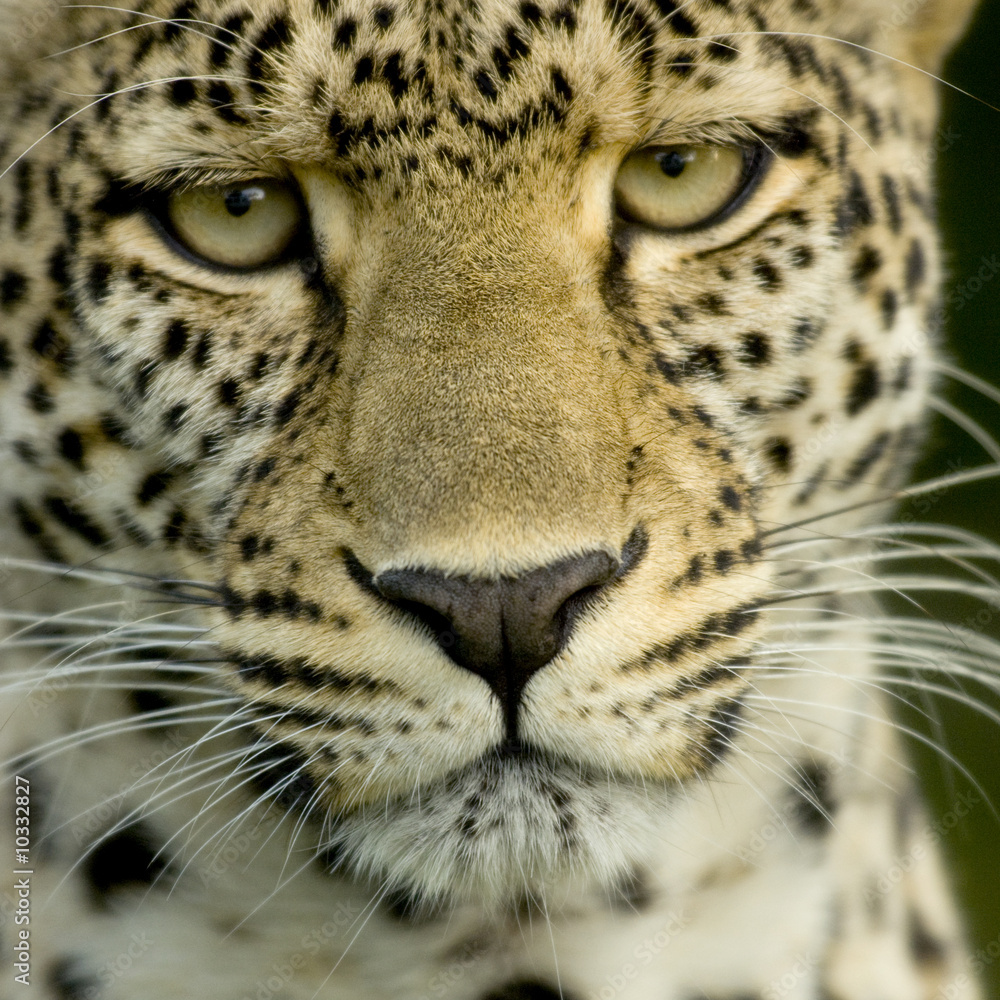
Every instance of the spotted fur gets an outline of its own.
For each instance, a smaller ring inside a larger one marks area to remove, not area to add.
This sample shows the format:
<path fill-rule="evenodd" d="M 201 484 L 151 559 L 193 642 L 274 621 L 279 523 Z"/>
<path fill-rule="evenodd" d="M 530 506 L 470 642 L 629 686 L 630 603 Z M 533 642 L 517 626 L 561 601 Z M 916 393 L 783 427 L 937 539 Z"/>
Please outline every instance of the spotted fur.
<path fill-rule="evenodd" d="M 886 635 L 862 585 L 879 565 L 865 526 L 880 524 L 920 442 L 934 369 L 938 253 L 925 151 L 935 130 L 935 70 L 961 27 L 955 4 L 928 0 L 899 28 L 887 3 L 817 0 L 418 0 L 147 0 L 131 12 L 84 4 L 48 9 L 2 0 L 0 121 L 0 437 L 8 625 L 3 755 L 31 783 L 34 857 L 30 998 L 606 998 L 648 1000 L 922 1000 L 977 997 L 941 868 L 877 683 Z M 173 190 L 258 176 L 289 179 L 308 208 L 308 231 L 276 265 L 246 273 L 205 265 L 162 232 L 155 206 Z M 770 165 L 740 205 L 712 225 L 667 235 L 616 216 L 611 191 L 622 159 L 642 146 L 754 142 Z M 486 639 L 466 622 L 499 606 L 499 623 Z M 877 887 L 901 857 L 914 861 L 888 891 Z M 17 924 L 2 925 L 7 982 Z"/>

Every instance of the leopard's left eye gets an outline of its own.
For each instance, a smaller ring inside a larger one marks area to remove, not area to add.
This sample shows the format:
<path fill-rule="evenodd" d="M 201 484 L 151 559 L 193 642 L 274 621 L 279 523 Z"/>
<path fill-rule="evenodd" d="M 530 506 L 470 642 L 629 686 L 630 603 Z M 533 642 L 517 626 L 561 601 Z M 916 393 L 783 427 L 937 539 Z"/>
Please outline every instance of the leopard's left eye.
<path fill-rule="evenodd" d="M 735 210 L 745 199 L 762 173 L 767 153 L 762 148 L 701 144 L 647 147 L 632 154 L 621 165 L 615 183 L 616 210 L 625 220 L 660 230 L 677 232 L 705 227 L 721 221 Z"/>
<path fill-rule="evenodd" d="M 189 251 L 206 262 L 232 269 L 253 269 L 275 263 L 282 259 L 305 225 L 304 212 L 300 199 L 292 186 L 282 181 L 268 178 L 230 185 L 206 186 L 174 192 L 168 196 L 162 213 L 163 221 L 173 237 Z"/>

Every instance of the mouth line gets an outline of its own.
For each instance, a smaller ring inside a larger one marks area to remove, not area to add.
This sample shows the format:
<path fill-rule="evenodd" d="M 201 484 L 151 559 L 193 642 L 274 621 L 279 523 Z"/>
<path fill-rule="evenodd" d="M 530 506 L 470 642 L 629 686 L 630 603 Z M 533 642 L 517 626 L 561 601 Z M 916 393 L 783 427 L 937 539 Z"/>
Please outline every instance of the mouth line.
<path fill-rule="evenodd" d="M 495 746 L 492 751 L 488 751 L 484 757 L 490 757 L 502 763 L 510 761 L 536 761 L 541 757 L 538 751 L 515 734 L 509 734 L 506 738 Z"/>

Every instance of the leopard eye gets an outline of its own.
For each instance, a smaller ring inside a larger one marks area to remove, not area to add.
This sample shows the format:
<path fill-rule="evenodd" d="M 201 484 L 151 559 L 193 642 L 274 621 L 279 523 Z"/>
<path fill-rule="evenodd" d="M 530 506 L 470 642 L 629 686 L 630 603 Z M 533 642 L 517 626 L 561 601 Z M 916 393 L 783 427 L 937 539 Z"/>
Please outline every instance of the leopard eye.
<path fill-rule="evenodd" d="M 704 227 L 721 221 L 742 203 L 761 174 L 766 155 L 761 148 L 705 144 L 651 147 L 634 152 L 621 164 L 615 184 L 616 207 L 620 216 L 628 221 L 664 231 L 681 231 Z"/>
<path fill-rule="evenodd" d="M 168 196 L 165 206 L 166 221 L 171 234 L 191 253 L 211 263 L 235 269 L 253 269 L 277 262 L 283 258 L 304 225 L 304 210 L 295 190 L 288 184 L 276 179 L 262 179 L 237 184 L 201 187 L 174 192 Z"/>

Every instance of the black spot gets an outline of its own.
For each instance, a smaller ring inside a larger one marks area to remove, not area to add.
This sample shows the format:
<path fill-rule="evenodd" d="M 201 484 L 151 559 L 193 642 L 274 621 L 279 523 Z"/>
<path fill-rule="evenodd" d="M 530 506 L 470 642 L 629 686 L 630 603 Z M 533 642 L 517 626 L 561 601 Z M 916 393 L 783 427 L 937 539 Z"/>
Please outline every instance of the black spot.
<path fill-rule="evenodd" d="M 717 294 L 713 293 L 706 293 L 701 295 L 695 300 L 695 304 L 709 314 L 718 316 L 728 314 L 728 308 L 725 299 Z"/>
<path fill-rule="evenodd" d="M 691 412 L 696 419 L 705 426 L 710 428 L 714 427 L 714 418 L 710 413 L 699 406 L 693 406 Z"/>
<path fill-rule="evenodd" d="M 708 720 L 707 734 L 701 749 L 702 762 L 706 766 L 710 766 L 721 761 L 732 747 L 733 736 L 737 731 L 743 707 L 741 699 L 737 698 L 725 701 L 713 710 Z"/>
<path fill-rule="evenodd" d="M 537 25 L 542 21 L 543 17 L 542 11 L 538 5 L 530 0 L 521 3 L 519 10 L 522 20 L 531 25 Z"/>
<path fill-rule="evenodd" d="M 106 907 L 108 895 L 128 888 L 153 885 L 167 869 L 165 860 L 158 856 L 153 836 L 147 826 L 137 822 L 102 839 L 88 855 L 82 869 L 90 888 L 94 904 L 100 908 Z"/>
<path fill-rule="evenodd" d="M 870 225 L 873 220 L 873 210 L 867 193 L 860 177 L 856 172 L 852 172 L 847 192 L 838 206 L 836 218 L 836 230 L 839 235 L 846 236 L 859 227 Z"/>
<path fill-rule="evenodd" d="M 77 506 L 59 497 L 50 496 L 44 499 L 44 507 L 50 515 L 66 529 L 78 535 L 94 547 L 105 547 L 110 544 L 110 540 L 104 531 L 97 525 Z"/>
<path fill-rule="evenodd" d="M 551 78 L 553 86 L 558 97 L 567 103 L 571 101 L 573 97 L 573 91 L 562 72 L 558 69 L 551 70 Z"/>
<path fill-rule="evenodd" d="M 51 253 L 48 263 L 48 275 L 55 284 L 61 288 L 65 288 L 69 283 L 68 260 L 68 252 L 65 246 L 59 245 Z"/>
<path fill-rule="evenodd" d="M 797 351 L 802 351 L 816 340 L 821 332 L 821 328 L 813 319 L 801 317 L 796 319 L 792 328 L 793 348 Z"/>
<path fill-rule="evenodd" d="M 254 482 L 260 482 L 267 478 L 274 470 L 278 461 L 274 456 L 269 456 L 260 461 L 254 470 Z"/>
<path fill-rule="evenodd" d="M 51 362 L 64 374 L 68 373 L 75 366 L 71 348 L 67 340 L 53 325 L 49 319 L 43 319 L 34 330 L 28 345 L 30 350 L 38 356 Z"/>
<path fill-rule="evenodd" d="M 166 431 L 172 434 L 177 432 L 181 427 L 184 421 L 184 418 L 190 408 L 188 403 L 178 403 L 168 409 L 163 416 L 163 426 Z"/>
<path fill-rule="evenodd" d="M 809 113 L 787 116 L 779 128 L 759 132 L 761 140 L 771 150 L 783 156 L 793 158 L 801 157 L 815 147 L 815 143 L 809 127 L 814 116 Z M 784 40 L 772 37 L 763 44 L 780 47 L 784 44 Z"/>
<path fill-rule="evenodd" d="M 360 85 L 372 79 L 374 71 L 374 62 L 371 56 L 364 56 L 357 61 L 353 78 L 353 84 Z"/>
<path fill-rule="evenodd" d="M 912 296 L 924 279 L 926 274 L 926 262 L 924 250 L 919 240 L 913 239 L 907 254 L 905 266 L 905 279 L 907 292 Z"/>
<path fill-rule="evenodd" d="M 816 470 L 811 474 L 794 499 L 793 503 L 800 506 L 809 502 L 822 484 L 829 472 L 828 463 L 824 463 Z"/>
<path fill-rule="evenodd" d="M 858 365 L 850 384 L 845 405 L 845 409 L 850 416 L 854 416 L 876 399 L 881 392 L 882 382 L 878 368 L 872 360 L 865 360 Z"/>
<path fill-rule="evenodd" d="M 104 261 L 98 260 L 91 263 L 87 280 L 87 289 L 91 299 L 96 303 L 101 303 L 108 297 L 110 278 L 112 272 L 110 264 Z"/>
<path fill-rule="evenodd" d="M 628 912 L 638 913 L 647 910 L 653 902 L 654 896 L 646 880 L 640 871 L 634 870 L 618 882 L 613 890 L 612 905 Z"/>
<path fill-rule="evenodd" d="M 12 307 L 21 301 L 27 293 L 28 279 L 18 271 L 7 269 L 0 280 L 0 306 L 7 308 Z"/>
<path fill-rule="evenodd" d="M 248 371 L 248 377 L 255 381 L 260 380 L 266 373 L 270 360 L 269 355 L 265 352 L 258 352 L 252 361 Z"/>
<path fill-rule="evenodd" d="M 725 373 L 718 350 L 712 345 L 703 345 L 691 353 L 687 363 L 692 367 L 721 378 Z"/>
<path fill-rule="evenodd" d="M 266 26 L 256 39 L 254 43 L 254 50 L 265 52 L 279 50 L 288 44 L 290 37 L 290 33 L 288 23 L 284 16 L 278 15 Z"/>
<path fill-rule="evenodd" d="M 931 965 L 939 965 L 945 961 L 948 950 L 944 942 L 933 934 L 926 925 L 920 913 L 915 909 L 910 909 L 908 916 L 908 943 L 911 954 L 917 963 L 924 966 Z"/>
<path fill-rule="evenodd" d="M 33 176 L 33 167 L 30 160 L 22 159 L 18 164 L 15 170 L 15 184 L 18 196 L 14 216 L 14 229 L 20 233 L 26 229 L 31 220 L 34 206 L 34 201 L 32 192 Z"/>
<path fill-rule="evenodd" d="M 199 338 L 195 345 L 191 360 L 193 366 L 197 369 L 201 369 L 206 366 L 210 357 L 212 343 L 210 334 L 204 333 Z"/>
<path fill-rule="evenodd" d="M 372 12 L 372 19 L 376 27 L 382 30 L 388 29 L 393 22 L 395 15 L 395 11 L 391 6 L 385 5 L 379 5 Z"/>
<path fill-rule="evenodd" d="M 245 681 L 261 682 L 276 688 L 288 682 L 289 672 L 285 663 L 273 657 L 265 656 L 256 656 L 251 658 L 242 658 L 237 661 L 237 667 L 240 677 Z"/>
<path fill-rule="evenodd" d="M 84 960 L 74 956 L 67 956 L 56 960 L 47 973 L 46 980 L 54 1000 L 97 1000 L 101 993 L 99 980 L 97 976 L 88 972 Z"/>
<path fill-rule="evenodd" d="M 864 245 L 860 249 L 852 265 L 851 272 L 851 281 L 862 289 L 867 281 L 882 265 L 882 258 L 878 251 L 868 245 Z"/>
<path fill-rule="evenodd" d="M 62 563 L 66 561 L 52 541 L 46 534 L 42 525 L 35 513 L 21 500 L 15 500 L 12 504 L 12 511 L 19 528 L 24 535 L 41 551 L 46 558 L 53 562 Z"/>
<path fill-rule="evenodd" d="M 699 33 L 696 25 L 683 11 L 688 5 L 682 2 L 678 3 L 673 0 L 654 0 L 656 6 L 660 13 L 667 17 L 670 29 L 677 34 L 686 37 L 694 37 Z"/>
<path fill-rule="evenodd" d="M 111 413 L 104 413 L 100 419 L 100 428 L 101 432 L 107 440 L 113 443 L 123 443 L 126 438 L 126 429 L 118 417 Z"/>
<path fill-rule="evenodd" d="M 762 258 L 758 258 L 754 263 L 753 268 L 753 273 L 766 291 L 774 291 L 781 287 L 782 283 L 781 273 L 770 262 Z"/>
<path fill-rule="evenodd" d="M 228 378 L 221 381 L 218 386 L 218 398 L 223 405 L 231 407 L 237 404 L 239 397 L 239 384 L 234 378 Z"/>
<path fill-rule="evenodd" d="M 536 980 L 521 980 L 508 983 L 483 995 L 479 1000 L 561 1000 L 574 1000 L 573 996 L 564 990 L 562 992 L 551 986 Z"/>
<path fill-rule="evenodd" d="M 711 41 L 707 47 L 706 51 L 709 58 L 719 62 L 730 62 L 734 60 L 738 57 L 739 53 L 734 38 L 722 37 Z"/>
<path fill-rule="evenodd" d="M 495 83 L 487 71 L 481 71 L 476 74 L 475 81 L 477 88 L 481 94 L 491 100 L 496 100 L 498 93 Z"/>
<path fill-rule="evenodd" d="M 813 836 L 818 836 L 825 833 L 831 828 L 832 818 L 836 810 L 836 803 L 833 797 L 833 782 L 828 768 L 813 762 L 808 762 L 795 772 L 795 782 L 792 792 L 792 814 L 797 825 L 803 832 Z"/>
<path fill-rule="evenodd" d="M 84 466 L 84 446 L 80 434 L 72 428 L 65 428 L 58 437 L 58 449 L 63 458 L 81 470 Z"/>
<path fill-rule="evenodd" d="M 165 711 L 176 706 L 175 703 L 161 691 L 150 688 L 136 688 L 128 692 L 128 698 L 133 710 L 136 714 L 151 714 Z M 148 651 L 143 655 L 147 659 L 152 659 Z"/>
<path fill-rule="evenodd" d="M 794 268 L 801 269 L 811 266 L 814 260 L 814 254 L 812 249 L 805 245 L 798 245 L 790 250 L 790 262 Z"/>
<path fill-rule="evenodd" d="M 357 32 L 357 23 L 352 17 L 346 17 L 335 29 L 333 35 L 333 46 L 338 49 L 345 50 L 349 49 L 353 42 Z"/>
<path fill-rule="evenodd" d="M 255 559 L 260 549 L 260 538 L 256 535 L 248 535 L 241 539 L 240 545 L 241 555 L 244 562 L 249 562 Z"/>
<path fill-rule="evenodd" d="M 776 469 L 781 472 L 787 472 L 790 467 L 792 458 L 792 448 L 790 443 L 785 439 L 776 438 L 772 440 L 765 445 L 765 450 L 769 458 Z"/>
<path fill-rule="evenodd" d="M 900 395 L 904 393 L 910 386 L 912 382 L 913 366 L 913 356 L 904 356 L 898 367 L 892 383 L 892 390 L 895 394 Z"/>
<path fill-rule="evenodd" d="M 236 14 L 226 19 L 213 33 L 213 39 L 209 55 L 210 63 L 217 69 L 226 65 L 232 56 L 234 48 L 238 45 L 241 39 L 242 32 L 249 15 Z"/>
<path fill-rule="evenodd" d="M 813 391 L 813 385 L 810 379 L 799 377 L 774 404 L 776 408 L 789 409 L 800 405 L 810 397 Z"/>
<path fill-rule="evenodd" d="M 382 75 L 388 84 L 393 97 L 398 101 L 409 89 L 409 83 L 403 71 L 402 54 L 397 51 L 388 57 L 382 69 Z"/>
<path fill-rule="evenodd" d="M 228 84 L 221 81 L 215 81 L 209 85 L 207 96 L 208 102 L 219 116 L 223 120 L 231 124 L 246 124 L 247 120 L 236 108 L 236 97 L 232 89 Z"/>
<path fill-rule="evenodd" d="M 189 340 L 189 330 L 187 325 L 183 320 L 177 319 L 170 324 L 164 336 L 163 356 L 165 360 L 174 360 L 180 356 L 186 348 Z"/>
<path fill-rule="evenodd" d="M 182 23 L 197 17 L 196 6 L 192 0 L 185 0 L 179 3 L 168 16 L 167 20 L 163 27 L 163 39 L 168 42 L 178 39 L 182 32 Z"/>
<path fill-rule="evenodd" d="M 306 758 L 291 748 L 262 742 L 249 753 L 244 767 L 253 773 L 252 783 L 263 794 L 271 798 L 284 809 L 294 809 L 307 804 L 313 799 L 316 791 L 315 783 L 306 769 Z"/>
<path fill-rule="evenodd" d="M 554 12 L 552 19 L 556 27 L 561 28 L 570 33 L 574 32 L 577 26 L 577 20 L 575 12 L 571 6 L 565 5 Z"/>
<path fill-rule="evenodd" d="M 279 405 L 275 412 L 273 422 L 276 427 L 281 427 L 288 423 L 294 416 L 301 402 L 301 398 L 299 390 L 292 390 Z"/>
<path fill-rule="evenodd" d="M 891 432 L 883 432 L 872 440 L 854 460 L 846 471 L 841 482 L 841 488 L 846 488 L 860 482 L 869 470 L 885 453 L 891 438 Z"/>
<path fill-rule="evenodd" d="M 716 571 L 722 574 L 727 573 L 736 562 L 736 555 L 732 550 L 726 549 L 721 549 L 714 553 L 713 560 Z"/>
<path fill-rule="evenodd" d="M 885 289 L 882 294 L 880 300 L 880 308 L 884 328 L 888 330 L 892 328 L 895 322 L 898 310 L 898 299 L 896 293 L 891 289 Z"/>
<path fill-rule="evenodd" d="M 720 491 L 720 497 L 724 505 L 734 512 L 739 512 L 742 508 L 742 499 L 738 491 L 730 485 L 724 485 Z"/>
<path fill-rule="evenodd" d="M 173 104 L 182 107 L 192 103 L 197 97 L 197 92 L 195 84 L 191 79 L 178 79 L 171 81 L 168 87 L 169 98 Z"/>
<path fill-rule="evenodd" d="M 771 347 L 769 339 L 765 334 L 754 331 L 743 335 L 741 344 L 740 359 L 748 364 L 756 366 L 767 364 L 771 359 Z"/>
<path fill-rule="evenodd" d="M 249 602 L 250 607 L 255 611 L 258 616 L 266 618 L 276 614 L 281 608 L 281 602 L 278 596 L 270 591 L 261 589 L 250 597 Z"/>
<path fill-rule="evenodd" d="M 387 915 L 401 922 L 412 924 L 428 915 L 426 906 L 419 893 L 401 887 L 389 891 L 385 896 L 384 908 Z"/>
<path fill-rule="evenodd" d="M 148 475 L 141 485 L 137 495 L 137 501 L 140 506 L 146 506 L 164 493 L 169 486 L 173 478 L 173 474 L 165 470 Z"/>
<path fill-rule="evenodd" d="M 656 49 L 656 34 L 644 13 L 630 0 L 605 0 L 605 12 L 612 23 L 634 43 L 634 50 L 638 60 L 648 74 Z"/>
<path fill-rule="evenodd" d="M 886 213 L 890 228 L 895 233 L 900 233 L 902 225 L 900 202 L 897 184 L 893 179 L 886 175 L 882 175 L 881 180 L 882 195 L 886 206 Z"/>
<path fill-rule="evenodd" d="M 662 354 L 657 354 L 653 360 L 659 373 L 672 385 L 678 385 L 680 382 L 680 375 L 677 366 Z"/>

